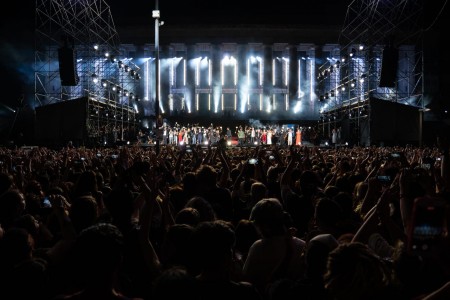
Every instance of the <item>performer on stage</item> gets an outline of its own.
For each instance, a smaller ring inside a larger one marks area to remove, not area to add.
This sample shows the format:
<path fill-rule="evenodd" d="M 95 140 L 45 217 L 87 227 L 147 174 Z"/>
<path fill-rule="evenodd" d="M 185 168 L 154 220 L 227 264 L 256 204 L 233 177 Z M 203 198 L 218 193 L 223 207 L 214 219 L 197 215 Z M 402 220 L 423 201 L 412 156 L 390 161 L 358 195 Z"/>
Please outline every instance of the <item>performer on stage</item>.
<path fill-rule="evenodd" d="M 296 141 L 295 145 L 296 145 L 300 146 L 301 144 L 302 133 L 301 132 L 300 127 L 298 127 L 296 131 Z"/>
<path fill-rule="evenodd" d="M 291 128 L 288 128 L 287 135 L 287 145 L 290 146 L 293 144 L 293 133 Z"/>

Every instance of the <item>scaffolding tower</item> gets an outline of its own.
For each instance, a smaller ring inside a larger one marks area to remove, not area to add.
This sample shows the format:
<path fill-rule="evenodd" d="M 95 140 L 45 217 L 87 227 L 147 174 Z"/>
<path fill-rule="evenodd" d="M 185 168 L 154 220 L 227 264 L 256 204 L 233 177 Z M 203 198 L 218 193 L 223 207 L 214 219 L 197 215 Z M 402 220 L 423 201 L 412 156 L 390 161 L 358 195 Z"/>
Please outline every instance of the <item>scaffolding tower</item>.
<path fill-rule="evenodd" d="M 332 131 L 337 130 L 343 120 L 350 123 L 350 127 L 356 144 L 370 144 L 370 140 L 362 141 L 361 132 L 371 130 L 361 126 L 370 126 L 371 112 L 370 99 L 380 99 L 416 107 L 423 110 L 423 4 L 421 0 L 353 0 L 348 7 L 344 23 L 337 44 L 324 47 L 324 52 L 328 53 L 328 58 L 318 69 L 318 83 L 322 105 L 321 116 L 322 129 L 325 136 L 332 136 Z"/>
<path fill-rule="evenodd" d="M 119 36 L 115 28 L 109 5 L 103 0 L 82 1 L 68 0 L 36 0 L 35 25 L 35 107 L 44 106 L 60 102 L 83 98 L 87 99 L 86 127 L 88 137 L 106 141 L 105 136 L 112 136 L 124 140 L 130 132 L 136 130 L 137 116 L 137 106 L 139 86 L 139 67 L 132 62 L 132 58 L 123 57 L 126 52 L 125 46 L 120 44 Z M 63 79 L 68 76 L 70 81 Z"/>

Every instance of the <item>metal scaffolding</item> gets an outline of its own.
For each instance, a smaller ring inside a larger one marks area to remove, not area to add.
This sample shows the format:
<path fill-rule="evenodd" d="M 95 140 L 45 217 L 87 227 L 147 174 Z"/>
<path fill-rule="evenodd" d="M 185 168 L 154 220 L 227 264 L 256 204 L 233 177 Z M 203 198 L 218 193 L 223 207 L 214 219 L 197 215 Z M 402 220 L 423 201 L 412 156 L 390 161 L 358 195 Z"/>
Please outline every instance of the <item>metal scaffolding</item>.
<path fill-rule="evenodd" d="M 84 1 L 66 0 L 36 0 L 35 29 L 35 106 L 37 107 L 85 97 L 88 101 L 86 126 L 89 138 L 95 138 L 104 140 L 104 136 L 114 136 L 118 139 L 126 139 L 127 133 L 136 128 L 137 118 L 137 106 L 139 87 L 139 67 L 132 62 L 132 58 L 127 58 L 127 45 L 121 45 L 118 34 L 115 28 L 109 5 L 103 0 Z M 68 85 L 63 80 L 63 72 L 68 73 L 72 80 Z M 60 49 L 68 50 L 63 58 Z"/>
<path fill-rule="evenodd" d="M 370 125 L 370 99 L 380 99 L 412 106 L 423 109 L 423 9 L 422 0 L 354 0 L 348 7 L 344 23 L 337 44 L 324 46 L 323 52 L 328 55 L 327 60 L 319 67 L 318 86 L 321 94 L 320 99 L 322 103 L 321 118 L 323 132 L 324 136 L 331 136 L 333 131 L 340 127 L 340 123 L 344 120 L 351 123 L 352 133 L 357 144 L 364 143 L 361 132 L 371 129 L 361 127 Z"/>

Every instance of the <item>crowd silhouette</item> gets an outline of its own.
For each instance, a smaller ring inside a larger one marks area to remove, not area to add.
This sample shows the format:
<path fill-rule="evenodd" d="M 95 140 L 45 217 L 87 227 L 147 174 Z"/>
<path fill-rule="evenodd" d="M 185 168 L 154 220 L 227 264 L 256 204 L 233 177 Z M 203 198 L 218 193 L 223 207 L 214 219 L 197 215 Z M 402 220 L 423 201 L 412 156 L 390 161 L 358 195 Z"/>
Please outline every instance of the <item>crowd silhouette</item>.
<path fill-rule="evenodd" d="M 195 144 L 188 148 L 163 143 L 158 150 L 140 145 L 90 148 L 69 146 L 56 149 L 44 147 L 0 148 L 0 299 L 184 299 L 346 299 L 450 299 L 450 240 L 448 236 L 450 188 L 449 145 L 442 139 L 433 147 L 356 147 L 322 148 L 315 146 L 269 144 L 246 147 Z"/>

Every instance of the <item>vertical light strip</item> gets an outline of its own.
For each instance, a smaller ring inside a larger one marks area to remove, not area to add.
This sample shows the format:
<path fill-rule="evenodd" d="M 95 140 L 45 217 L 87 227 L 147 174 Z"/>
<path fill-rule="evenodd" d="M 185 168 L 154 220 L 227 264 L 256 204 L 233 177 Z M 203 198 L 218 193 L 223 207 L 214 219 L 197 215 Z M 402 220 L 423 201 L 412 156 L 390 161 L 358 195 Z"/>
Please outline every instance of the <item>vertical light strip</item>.
<path fill-rule="evenodd" d="M 165 113 L 163 106 L 163 101 L 159 101 L 159 103 L 160 109 L 162 113 Z M 161 78 L 160 80 L 161 75 L 160 73 L 162 72 L 159 72 L 159 74 L 157 74 L 158 78 L 158 82 L 161 83 Z M 159 92 L 158 99 L 161 99 L 161 96 L 160 98 L 161 90 L 159 86 L 158 90 Z M 158 62 L 160 66 L 160 58 L 158 61 Z"/>
<path fill-rule="evenodd" d="M 300 98 L 301 84 L 301 59 L 299 59 L 298 62 L 298 83 L 297 98 Z"/>
<path fill-rule="evenodd" d="M 261 103 L 261 109 L 260 110 L 264 109 L 263 108 L 263 99 L 264 99 L 262 95 L 263 94 L 259 94 L 259 103 Z M 267 106 L 270 112 L 270 105 L 267 105 Z"/>
<path fill-rule="evenodd" d="M 150 75 L 149 77 L 150 69 L 150 59 L 148 59 L 145 64 L 145 70 L 144 74 L 145 78 L 145 94 L 144 99 L 148 101 L 149 99 L 149 91 L 150 87 L 149 85 L 149 81 Z"/>
<path fill-rule="evenodd" d="M 195 72 L 195 82 L 198 87 L 200 84 L 200 59 L 197 60 L 197 61 Z"/>
<path fill-rule="evenodd" d="M 208 59 L 208 83 L 209 87 L 211 86 L 212 78 L 212 67 L 211 60 Z"/>
<path fill-rule="evenodd" d="M 276 84 L 275 73 L 276 75 L 276 66 L 275 59 L 272 59 L 272 83 L 274 87 Z"/>
<path fill-rule="evenodd" d="M 211 94 L 209 94 L 208 97 L 208 111 L 211 111 Z"/>
<path fill-rule="evenodd" d="M 235 87 L 237 85 L 238 77 L 238 64 L 237 60 L 234 59 L 233 61 L 234 61 L 234 83 Z"/>
<path fill-rule="evenodd" d="M 287 88 L 289 81 L 289 59 L 284 59 L 285 67 L 285 85 Z"/>
<path fill-rule="evenodd" d="M 186 65 L 186 59 L 183 59 L 183 86 L 186 86 L 186 81 L 187 83 L 186 78 L 187 74 Z"/>
<path fill-rule="evenodd" d="M 234 97 L 234 109 L 236 112 L 237 108 L 237 94 L 235 94 Z"/>
<path fill-rule="evenodd" d="M 174 66 L 174 62 L 176 58 L 175 57 L 171 59 L 171 63 L 170 72 L 169 77 L 170 75 L 170 83 L 171 87 L 174 86 L 174 71 L 175 73 Z"/>
<path fill-rule="evenodd" d="M 248 58 L 247 61 L 247 86 L 250 87 L 250 58 Z"/>
<path fill-rule="evenodd" d="M 314 99 L 314 88 L 315 78 L 313 72 L 313 59 L 310 59 L 310 75 L 309 73 L 310 81 L 310 101 L 312 102 Z"/>
<path fill-rule="evenodd" d="M 196 109 L 198 112 L 199 108 L 199 95 L 197 92 L 196 97 Z"/>
<path fill-rule="evenodd" d="M 224 62 L 225 61 L 221 60 L 221 81 L 223 87 L 224 85 Z"/>

